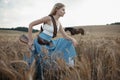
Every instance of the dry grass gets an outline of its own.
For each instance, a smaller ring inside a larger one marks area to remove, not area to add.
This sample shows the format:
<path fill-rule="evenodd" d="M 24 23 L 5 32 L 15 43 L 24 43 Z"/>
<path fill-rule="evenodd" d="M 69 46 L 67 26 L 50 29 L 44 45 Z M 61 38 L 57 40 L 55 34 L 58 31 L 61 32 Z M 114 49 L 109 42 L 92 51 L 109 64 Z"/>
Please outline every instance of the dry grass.
<path fill-rule="evenodd" d="M 78 47 L 76 47 L 77 55 L 78 55 L 76 59 L 75 66 L 73 67 L 67 67 L 63 60 L 59 59 L 56 60 L 57 69 L 56 70 L 50 69 L 46 70 L 44 74 L 45 78 L 45 80 L 55 80 L 55 78 L 58 80 L 120 80 L 120 31 L 120 27 L 111 26 L 106 28 L 105 25 L 103 28 L 103 25 L 100 29 L 100 27 L 84 27 L 86 34 L 85 36 L 78 35 L 72 36 L 77 39 L 79 43 Z M 23 44 L 18 41 L 18 37 L 23 33 L 19 32 L 13 32 L 6 31 L 8 32 L 2 31 L 0 31 L 0 75 L 0 80 L 34 80 L 35 72 L 35 63 L 34 61 L 32 65 L 28 70 L 28 64 L 24 61 L 23 60 L 23 55 L 25 54 L 29 54 L 29 52 L 26 45 Z"/>

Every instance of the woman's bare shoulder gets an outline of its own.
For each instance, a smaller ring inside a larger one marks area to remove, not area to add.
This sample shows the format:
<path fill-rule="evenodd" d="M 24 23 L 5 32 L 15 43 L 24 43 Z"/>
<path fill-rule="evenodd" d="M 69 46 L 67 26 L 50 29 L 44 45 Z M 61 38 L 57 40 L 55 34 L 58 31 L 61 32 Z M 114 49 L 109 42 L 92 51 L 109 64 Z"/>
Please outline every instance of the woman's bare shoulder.
<path fill-rule="evenodd" d="M 45 16 L 41 18 L 41 20 L 46 21 L 44 22 L 49 21 L 51 20 L 50 16 Z"/>

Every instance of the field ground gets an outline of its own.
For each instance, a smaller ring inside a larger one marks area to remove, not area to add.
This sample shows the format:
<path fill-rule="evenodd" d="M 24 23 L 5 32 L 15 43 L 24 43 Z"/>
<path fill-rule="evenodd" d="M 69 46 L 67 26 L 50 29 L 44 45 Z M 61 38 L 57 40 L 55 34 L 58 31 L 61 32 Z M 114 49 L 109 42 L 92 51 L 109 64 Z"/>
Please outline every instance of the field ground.
<path fill-rule="evenodd" d="M 77 55 L 75 66 L 74 68 L 69 68 L 69 69 L 60 64 L 59 66 L 61 67 L 63 71 L 58 75 L 60 79 L 57 80 L 62 80 L 103 80 L 120 80 L 120 26 L 118 25 L 101 25 L 97 26 L 79 26 L 80 27 L 82 27 L 85 31 L 85 35 L 81 36 L 83 35 L 78 34 L 73 36 L 79 43 L 78 47 L 76 47 Z M 20 32 L 18 31 L 0 30 L 0 71 L 0 75 L 2 75 L 0 78 L 0 80 L 4 80 L 6 79 L 5 77 L 10 80 L 17 80 L 19 77 L 19 80 L 23 80 L 24 77 L 26 77 L 24 67 L 25 69 L 25 65 L 23 65 L 22 61 L 24 53 L 29 53 L 27 46 L 22 43 L 19 42 L 19 36 L 23 34 L 26 34 L 27 36 L 27 33 Z M 50 78 L 45 80 L 55 80 L 51 77 L 46 76 Z M 33 36 L 36 37 L 36 35 L 39 33 L 34 33 Z M 48 74 L 52 76 L 52 72 Z M 58 36 L 61 37 L 61 36 L 58 32 Z M 33 75 L 35 74 L 33 74 L 29 72 L 29 74 Z M 68 35 L 70 35 L 68 31 Z M 79 27 L 78 26 L 76 27 L 77 28 Z M 63 61 L 59 62 L 62 63 L 62 62 Z M 22 66 L 20 65 L 21 63 L 22 65 Z"/>

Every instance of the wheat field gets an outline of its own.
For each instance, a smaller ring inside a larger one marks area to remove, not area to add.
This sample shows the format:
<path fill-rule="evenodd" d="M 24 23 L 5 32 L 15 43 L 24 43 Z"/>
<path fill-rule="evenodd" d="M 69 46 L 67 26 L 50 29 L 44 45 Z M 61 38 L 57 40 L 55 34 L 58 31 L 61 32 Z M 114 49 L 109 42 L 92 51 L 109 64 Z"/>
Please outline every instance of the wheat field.
<path fill-rule="evenodd" d="M 57 70 L 46 70 L 46 72 L 44 74 L 44 80 L 120 80 L 120 26 L 116 25 L 102 25 L 98 26 L 79 26 L 85 29 L 85 35 L 83 36 L 79 34 L 72 36 L 73 37 L 77 40 L 79 44 L 76 48 L 77 54 L 77 56 L 75 60 L 75 66 L 73 67 L 67 67 L 63 60 L 59 59 L 56 60 L 57 64 L 59 67 Z M 28 51 L 27 45 L 24 44 L 19 41 L 19 36 L 23 34 L 28 34 L 26 33 L 21 32 L 17 31 L 1 30 L 0 31 L 0 80 L 35 80 L 35 62 L 33 62 L 31 66 L 28 69 L 28 65 L 23 59 L 24 54 L 27 54 L 25 55 L 30 56 L 29 53 L 29 49 Z M 39 33 L 36 33 L 32 35 L 35 37 Z M 59 37 L 62 37 L 60 36 L 62 35 L 58 34 Z M 70 35 L 68 31 L 68 35 Z"/>

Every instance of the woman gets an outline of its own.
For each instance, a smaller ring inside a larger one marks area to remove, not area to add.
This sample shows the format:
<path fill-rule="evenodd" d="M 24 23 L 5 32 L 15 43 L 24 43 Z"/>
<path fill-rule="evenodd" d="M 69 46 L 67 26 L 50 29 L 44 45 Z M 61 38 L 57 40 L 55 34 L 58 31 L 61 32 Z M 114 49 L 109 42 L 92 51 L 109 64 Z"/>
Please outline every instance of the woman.
<path fill-rule="evenodd" d="M 65 5 L 61 3 L 56 3 L 53 8 L 50 14 L 48 15 L 52 15 L 55 20 L 57 28 L 57 32 L 59 31 L 62 35 L 65 38 L 60 38 L 53 40 L 52 37 L 53 39 L 53 35 L 54 37 L 57 35 L 54 36 L 54 27 L 52 19 L 50 16 L 46 16 L 38 20 L 31 22 L 29 25 L 28 37 L 29 41 L 28 44 L 31 49 L 32 44 L 33 45 L 34 45 L 35 50 L 34 51 L 34 55 L 38 54 L 40 55 L 44 55 L 46 52 L 49 56 L 52 55 L 54 53 L 63 53 L 63 57 L 62 57 L 65 62 L 69 65 L 71 66 L 74 65 L 74 57 L 76 56 L 76 52 L 74 46 L 76 47 L 78 43 L 77 42 L 75 39 L 67 35 L 64 30 L 59 20 L 59 18 L 64 16 L 65 12 Z M 43 27 L 43 31 L 39 34 L 39 37 L 43 40 L 44 40 L 48 42 L 50 42 L 50 44 L 49 45 L 41 44 L 39 43 L 38 38 L 35 38 L 33 42 L 32 35 L 32 29 L 35 25 L 42 24 L 40 23 L 44 23 Z"/>

